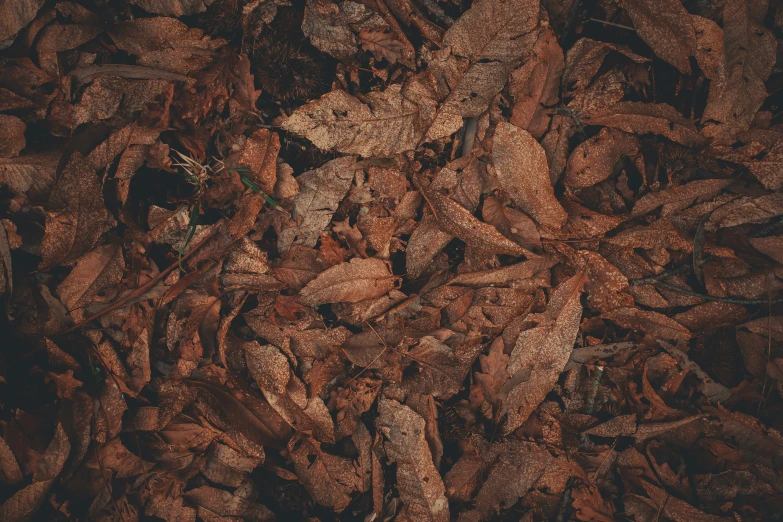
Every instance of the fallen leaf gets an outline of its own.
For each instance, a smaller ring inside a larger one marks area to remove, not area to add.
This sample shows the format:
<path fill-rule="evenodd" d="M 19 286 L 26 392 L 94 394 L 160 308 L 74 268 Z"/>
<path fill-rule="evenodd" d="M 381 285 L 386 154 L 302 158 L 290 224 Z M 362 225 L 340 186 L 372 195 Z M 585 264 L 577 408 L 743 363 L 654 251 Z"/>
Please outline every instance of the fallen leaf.
<path fill-rule="evenodd" d="M 425 135 L 428 140 L 434 140 L 452 134 L 462 126 L 462 117 L 477 117 L 486 110 L 492 98 L 502 90 L 508 79 L 509 72 L 532 52 L 536 37 L 535 31 L 538 20 L 538 2 L 529 0 L 514 0 L 507 2 L 492 0 L 476 3 L 447 30 L 443 37 L 444 52 L 449 52 L 446 59 L 448 70 L 441 73 L 435 69 L 434 75 L 452 76 L 447 83 L 452 86 Z M 454 75 L 453 69 L 463 69 Z"/>
<path fill-rule="evenodd" d="M 699 146 L 706 143 L 706 139 L 697 131 L 693 122 L 680 114 L 671 106 L 664 103 L 651 104 L 639 102 L 620 102 L 607 107 L 589 116 L 588 120 L 590 124 L 607 126 L 638 134 L 652 133 L 660 135 L 687 146 Z"/>
<path fill-rule="evenodd" d="M 54 482 L 54 479 L 41 482 L 37 482 L 25 487 L 14 494 L 3 503 L 0 507 L 0 519 L 10 522 L 22 522 L 30 519 L 39 509 L 45 500 L 49 490 Z"/>
<path fill-rule="evenodd" d="M 300 189 L 299 193 L 294 200 L 292 215 L 298 225 L 294 231 L 292 228 L 290 239 L 281 239 L 282 246 L 277 247 L 283 252 L 287 251 L 292 242 L 309 247 L 314 247 L 320 237 L 322 231 L 327 227 L 340 203 L 347 194 L 354 176 L 356 159 L 351 157 L 346 157 L 332 160 L 316 170 L 305 172 L 296 179 Z"/>
<path fill-rule="evenodd" d="M 249 172 L 245 176 L 255 183 L 266 194 L 272 194 L 277 180 L 277 167 L 276 162 L 280 147 L 280 141 L 278 135 L 266 129 L 259 129 L 247 138 L 241 150 L 230 155 L 225 161 L 225 167 L 229 170 L 240 168 L 249 168 Z"/>
<path fill-rule="evenodd" d="M 527 494 L 544 474 L 547 467 L 552 465 L 555 459 L 543 448 L 531 443 L 523 443 L 518 447 L 511 446 L 507 451 L 502 451 L 491 467 L 487 478 L 475 498 L 473 508 L 460 514 L 458 522 L 477 522 L 489 519 L 501 505 L 506 506 L 514 505 L 518 499 Z"/>
<path fill-rule="evenodd" d="M 0 480 L 6 484 L 11 484 L 23 482 L 23 475 L 16 458 L 13 452 L 4 439 L 0 438 Z"/>
<path fill-rule="evenodd" d="M 83 383 L 73 377 L 73 370 L 67 370 L 65 373 L 61 374 L 49 372 L 46 377 L 46 383 L 50 382 L 54 383 L 58 397 L 68 399 L 72 399 L 74 390 L 75 390 L 83 385 Z"/>
<path fill-rule="evenodd" d="M 300 291 L 300 302 L 312 306 L 328 303 L 347 302 L 357 302 L 382 296 L 394 289 L 396 278 L 392 273 L 387 262 L 379 259 L 364 259 L 354 258 L 349 262 L 345 262 L 328 269 L 320 274 Z"/>
<path fill-rule="evenodd" d="M 378 60 L 386 59 L 389 63 L 393 64 L 399 61 L 410 60 L 410 50 L 405 43 L 395 39 L 395 35 L 384 30 L 362 30 L 358 36 L 360 45 L 366 50 L 373 53 L 377 61 Z"/>
<path fill-rule="evenodd" d="M 25 148 L 26 142 L 24 134 L 26 130 L 26 126 L 22 120 L 14 116 L 0 114 L 0 158 L 11 158 L 19 155 L 20 151 Z"/>
<path fill-rule="evenodd" d="M 439 227 L 442 232 L 458 238 L 480 251 L 490 253 L 503 253 L 520 256 L 525 254 L 526 250 L 501 234 L 496 228 L 477 219 L 464 207 L 450 198 L 443 195 L 422 185 L 420 189 L 425 198 L 431 206 Z"/>
<path fill-rule="evenodd" d="M 613 173 L 615 165 L 624 157 L 633 156 L 639 152 L 640 143 L 637 137 L 612 128 L 602 128 L 598 134 L 579 144 L 569 156 L 564 181 L 565 185 L 573 190 L 577 190 L 594 185 L 608 178 Z"/>
<path fill-rule="evenodd" d="M 656 339 L 685 340 L 689 339 L 691 335 L 687 328 L 684 327 L 674 320 L 660 313 L 631 307 L 625 307 L 616 309 L 603 314 L 603 317 L 612 321 L 625 328 L 640 331 Z"/>
<path fill-rule="evenodd" d="M 760 14 L 753 9 L 747 0 L 731 0 L 726 3 L 722 13 L 725 59 L 725 68 L 720 69 L 711 83 L 706 106 L 702 118 L 704 126 L 701 132 L 716 144 L 730 145 L 735 135 L 747 129 L 767 95 L 764 83 L 770 75 L 775 62 L 775 39 L 772 33 L 763 27 L 764 13 Z"/>
<path fill-rule="evenodd" d="M 544 151 L 530 133 L 511 124 L 501 122 L 496 129 L 493 140 L 492 159 L 502 188 L 508 193 L 514 204 L 527 213 L 540 225 L 546 229 L 557 230 L 566 222 L 567 215 L 555 197 L 553 188 L 550 181 L 547 161 Z"/>
<path fill-rule="evenodd" d="M 387 156 L 414 149 L 423 135 L 427 120 L 431 118 L 428 107 L 408 98 L 400 85 L 392 85 L 383 91 L 369 93 L 366 97 L 368 105 L 343 90 L 335 90 L 299 108 L 281 124 L 284 130 L 306 137 L 319 148 L 368 157 L 375 156 Z"/>
<path fill-rule="evenodd" d="M 130 0 L 130 3 L 137 5 L 149 13 L 161 15 L 178 17 L 197 14 L 206 10 L 215 0 Z"/>
<path fill-rule="evenodd" d="M 323 451 L 320 444 L 315 441 L 302 436 L 298 436 L 290 440 L 288 447 L 297 475 L 316 502 L 330 508 L 339 513 L 347 507 L 351 500 L 349 495 L 358 490 L 360 486 L 360 480 L 352 462 L 345 458 L 329 454 Z"/>
<path fill-rule="evenodd" d="M 403 513 L 409 520 L 436 521 L 446 522 L 450 519 L 448 502 L 444 494 L 445 488 L 439 473 L 433 463 L 431 454 L 425 438 L 425 420 L 409 408 L 393 400 L 381 399 L 378 407 L 380 416 L 376 422 L 385 439 L 383 447 L 388 458 L 397 464 L 397 486 L 403 506 Z"/>
<path fill-rule="evenodd" d="M 721 190 L 731 184 L 733 180 L 729 179 L 712 179 L 694 181 L 687 184 L 656 192 L 650 193 L 637 200 L 632 210 L 631 216 L 638 216 L 643 215 L 663 205 L 675 205 L 678 207 L 685 207 L 692 203 L 695 199 L 713 194 Z"/>
<path fill-rule="evenodd" d="M 526 130 L 538 140 L 547 130 L 550 119 L 546 108 L 556 105 L 559 99 L 559 85 L 565 67 L 563 51 L 558 44 L 554 32 L 548 27 L 542 29 L 533 48 L 533 56 L 512 72 L 509 82 L 509 89 L 514 100 L 514 107 L 510 122 L 518 127 Z"/>
<path fill-rule="evenodd" d="M 108 229 L 111 218 L 105 207 L 100 181 L 95 172 L 80 153 L 74 151 L 51 191 L 49 202 L 52 212 L 47 213 L 45 234 L 41 245 L 42 261 L 39 269 L 45 269 L 60 263 L 68 263 L 74 261 L 90 250 L 103 232 Z"/>
<path fill-rule="evenodd" d="M 29 24 L 35 17 L 38 11 L 44 4 L 46 0 L 21 0 L 18 2 L 4 2 L 0 7 L 0 49 L 4 49 L 10 46 L 18 32 Z"/>
<path fill-rule="evenodd" d="M 755 249 L 773 259 L 783 265 L 783 236 L 770 236 L 768 237 L 749 238 L 749 242 Z"/>
<path fill-rule="evenodd" d="M 579 273 L 556 288 L 544 313 L 534 319 L 540 323 L 535 327 L 521 332 L 511 353 L 507 371 L 510 378 L 504 386 L 503 392 L 508 396 L 503 400 L 503 407 L 496 420 L 507 414 L 502 429 L 504 433 L 510 433 L 523 424 L 543 400 L 555 384 L 568 361 L 576 339 L 582 314 L 582 307 L 580 302 L 581 290 L 585 282 L 585 273 Z"/>
<path fill-rule="evenodd" d="M 696 53 L 696 35 L 689 14 L 678 0 L 666 0 L 654 3 L 649 0 L 624 0 L 623 7 L 631 19 L 638 34 L 652 49 L 659 58 L 673 65 L 683 74 L 691 74 L 691 69 L 688 58 Z"/>
<path fill-rule="evenodd" d="M 78 260 L 75 267 L 68 276 L 57 288 L 57 292 L 61 300 L 67 309 L 72 312 L 77 309 L 86 307 L 100 292 L 117 284 L 121 281 L 125 265 L 121 246 L 117 244 L 106 244 L 96 248 Z"/>
<path fill-rule="evenodd" d="M 65 463 L 69 456 L 71 447 L 68 437 L 63 428 L 62 424 L 58 423 L 55 429 L 54 436 L 41 457 L 33 474 L 33 482 L 48 482 L 55 479 L 61 472 Z"/>

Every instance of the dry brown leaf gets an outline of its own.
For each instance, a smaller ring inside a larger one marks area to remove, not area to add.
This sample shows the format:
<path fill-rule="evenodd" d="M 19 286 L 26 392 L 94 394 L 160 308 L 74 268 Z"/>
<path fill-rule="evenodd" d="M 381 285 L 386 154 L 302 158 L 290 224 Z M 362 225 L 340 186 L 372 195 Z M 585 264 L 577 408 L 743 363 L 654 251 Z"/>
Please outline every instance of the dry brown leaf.
<path fill-rule="evenodd" d="M 345 2 L 335 3 L 330 0 L 307 0 L 302 25 L 302 31 L 312 44 L 320 50 L 339 59 L 345 59 L 354 55 L 357 51 L 357 41 L 354 31 L 382 28 L 387 26 L 386 22 L 379 15 L 363 4 L 354 2 Z"/>
<path fill-rule="evenodd" d="M 416 228 L 411 235 L 406 250 L 406 270 L 409 275 L 414 278 L 418 278 L 431 263 L 434 258 L 454 237 L 438 228 L 438 220 L 433 214 L 427 214 L 421 220 Z"/>
<path fill-rule="evenodd" d="M 590 124 L 601 125 L 618 128 L 624 131 L 639 134 L 651 133 L 658 134 L 678 143 L 688 146 L 699 146 L 705 144 L 706 140 L 696 129 L 693 122 L 689 119 L 685 118 L 673 107 L 664 103 L 651 104 L 639 102 L 620 102 L 606 107 L 591 114 L 588 119 Z"/>
<path fill-rule="evenodd" d="M 489 0 L 475 4 L 458 19 L 446 32 L 443 38 L 443 64 L 435 65 L 433 74 L 437 77 L 450 77 L 447 83 L 452 87 L 439 109 L 437 115 L 428 130 L 426 139 L 433 140 L 452 134 L 462 126 L 464 117 L 476 117 L 486 110 L 490 102 L 505 86 L 509 72 L 532 52 L 536 37 L 535 29 L 538 22 L 539 2 L 531 0 Z"/>
<path fill-rule="evenodd" d="M 179 17 L 197 14 L 205 11 L 215 0 L 130 0 L 130 3 L 137 5 L 149 13 L 167 16 Z"/>
<path fill-rule="evenodd" d="M 69 369 L 64 373 L 61 374 L 49 371 L 45 379 L 46 383 L 54 383 L 56 391 L 58 397 L 68 399 L 73 399 L 73 392 L 84 384 L 72 376 L 74 371 Z"/>
<path fill-rule="evenodd" d="M 504 344 L 502 338 L 497 338 L 492 342 L 488 355 L 480 355 L 479 359 L 482 372 L 475 372 L 476 382 L 481 386 L 484 398 L 497 410 L 502 403 L 503 397 L 501 390 L 509 377 L 507 370 L 509 360 L 509 356 L 504 353 Z"/>
<path fill-rule="evenodd" d="M 365 157 L 388 156 L 413 149 L 417 146 L 432 115 L 432 107 L 427 107 L 426 100 L 413 100 L 408 98 L 400 85 L 395 84 L 380 92 L 372 92 L 366 95 L 367 104 L 343 90 L 335 90 L 299 108 L 280 125 L 285 130 L 305 137 L 321 149 L 361 155 Z"/>
<path fill-rule="evenodd" d="M 357 302 L 382 296 L 394 289 L 396 278 L 392 273 L 388 262 L 380 259 L 363 259 L 355 258 L 348 262 L 342 263 L 326 270 L 318 275 L 316 279 L 307 284 L 300 292 L 300 302 L 312 306 L 328 303 L 347 302 Z"/>
<path fill-rule="evenodd" d="M 13 484 L 23 482 L 23 475 L 16 458 L 13 452 L 3 438 L 0 438 L 0 481 L 6 484 Z"/>
<path fill-rule="evenodd" d="M 511 506 L 530 491 L 544 474 L 548 466 L 552 465 L 555 459 L 547 450 L 532 443 L 520 443 L 518 448 L 514 444 L 507 451 L 502 451 L 490 469 L 486 480 L 475 498 L 473 508 L 461 513 L 458 522 L 478 522 L 489 519 L 497 511 L 500 506 Z"/>
<path fill-rule="evenodd" d="M 0 6 L 0 50 L 7 48 L 13 43 L 13 39 L 19 31 L 28 25 L 35 17 L 38 11 L 44 4 L 46 0 L 19 0 L 11 2 L 3 2 Z"/>
<path fill-rule="evenodd" d="M 252 522 L 273 522 L 276 518 L 274 514 L 264 506 L 243 495 L 243 491 L 239 488 L 233 493 L 206 485 L 202 485 L 184 493 L 184 497 L 190 502 L 197 506 L 198 518 L 202 520 L 218 521 L 223 520 L 240 520 Z M 168 510 L 163 514 L 169 516 L 170 511 Z M 196 513 L 191 515 L 195 519 Z"/>
<path fill-rule="evenodd" d="M 541 29 L 539 36 L 533 48 L 533 56 L 520 67 L 512 71 L 509 83 L 509 90 L 514 100 L 514 108 L 509 122 L 519 127 L 526 130 L 537 139 L 541 138 L 549 126 L 550 118 L 545 107 L 555 106 L 559 100 L 559 90 L 560 82 L 564 69 L 564 55 L 551 28 L 546 27 Z"/>
<path fill-rule="evenodd" d="M 360 45 L 366 50 L 372 52 L 377 60 L 386 59 L 389 63 L 393 64 L 399 61 L 404 62 L 409 61 L 413 55 L 412 51 L 407 44 L 396 39 L 394 34 L 383 30 L 362 30 L 358 36 Z"/>
<path fill-rule="evenodd" d="M 621 53 L 637 63 L 643 63 L 649 60 L 630 51 L 627 47 L 586 38 L 580 38 L 568 51 L 566 58 L 566 65 L 562 83 L 566 90 L 576 92 L 582 91 L 588 87 L 601 67 L 606 57 L 613 51 Z"/>
<path fill-rule="evenodd" d="M 225 40 L 208 38 L 200 29 L 190 28 L 175 18 L 156 17 L 154 18 L 139 18 L 115 25 L 109 33 L 117 46 L 122 50 L 137 56 L 137 63 L 144 66 L 184 74 L 202 70 L 215 59 L 214 52 L 225 44 Z"/>
<path fill-rule="evenodd" d="M 46 230 L 41 246 L 42 258 L 40 269 L 50 268 L 56 264 L 72 262 L 90 250 L 102 233 L 108 229 L 111 218 L 104 205 L 101 183 L 93 169 L 81 154 L 74 152 L 71 156 L 52 190 L 48 203 L 52 211 L 46 214 Z"/>
<path fill-rule="evenodd" d="M 38 510 L 45 500 L 49 490 L 54 482 L 54 480 L 48 480 L 46 481 L 33 483 L 17 492 L 5 501 L 0 507 L 0 520 L 11 522 L 21 522 L 29 520 Z"/>
<path fill-rule="evenodd" d="M 385 438 L 384 449 L 389 459 L 397 464 L 397 486 L 403 506 L 402 514 L 411 520 L 435 522 L 447 522 L 449 518 L 449 508 L 447 499 L 444 495 L 445 489 L 443 482 L 432 460 L 432 455 L 425 439 L 425 420 L 409 408 L 393 400 L 380 399 L 378 408 L 380 416 L 377 421 L 378 428 Z"/>
<path fill-rule="evenodd" d="M 696 53 L 696 38 L 694 28 L 688 13 L 679 0 L 624 0 L 623 7 L 631 19 L 638 34 L 652 49 L 659 58 L 673 65 L 683 74 L 691 74 L 691 69 L 688 58 Z"/>
<path fill-rule="evenodd" d="M 61 423 L 58 423 L 55 429 L 54 437 L 49 444 L 38 462 L 35 470 L 33 474 L 33 482 L 47 482 L 55 479 L 60 474 L 67 459 L 70 453 L 71 447 L 68 437 Z"/>
<path fill-rule="evenodd" d="M 62 151 L 55 149 L 50 152 L 29 154 L 9 159 L 0 157 L 0 184 L 8 186 L 11 191 L 20 196 L 25 196 L 33 201 L 41 201 L 47 196 L 54 183 L 56 168 Z"/>
<path fill-rule="evenodd" d="M 312 433 L 317 440 L 334 444 L 334 428 L 332 420 L 322 400 L 318 397 L 309 397 L 304 384 L 293 372 L 285 355 L 276 347 L 269 345 L 262 346 L 255 342 L 244 344 L 245 358 L 251 374 L 267 400 L 286 422 L 299 432 Z"/>
<path fill-rule="evenodd" d="M 462 273 L 450 281 L 449 284 L 482 287 L 489 285 L 509 285 L 513 287 L 517 284 L 522 285 L 522 281 L 529 280 L 540 273 L 544 282 L 548 279 L 548 274 L 544 275 L 543 271 L 550 267 L 554 262 L 546 258 L 535 258 L 530 260 L 510 265 L 500 268 L 487 270 L 483 271 Z"/>
<path fill-rule="evenodd" d="M 679 186 L 655 192 L 650 193 L 638 199 L 634 205 L 631 214 L 634 217 L 643 215 L 663 205 L 683 208 L 691 204 L 695 199 L 713 194 L 721 190 L 732 183 L 733 179 L 711 179 L 707 180 L 698 180 Z"/>
<path fill-rule="evenodd" d="M 698 64 L 707 79 L 713 80 L 725 71 L 724 40 L 723 31 L 719 25 L 710 19 L 695 15 L 689 15 L 695 31 L 696 41 L 696 50 L 695 57 Z"/>
<path fill-rule="evenodd" d="M 228 170 L 244 167 L 249 168 L 249 172 L 245 175 L 259 186 L 262 192 L 266 194 L 272 194 L 277 180 L 277 157 L 280 150 L 280 141 L 277 134 L 266 129 L 259 129 L 247 138 L 242 148 L 228 157 L 225 162 L 225 166 Z"/>
<path fill-rule="evenodd" d="M 527 213 L 544 229 L 557 230 L 566 222 L 567 215 L 555 197 L 553 188 L 550 181 L 548 166 L 544 150 L 530 133 L 511 124 L 501 122 L 497 127 L 493 139 L 492 158 L 501 186 L 510 196 L 514 204 Z"/>
<path fill-rule="evenodd" d="M 122 249 L 119 244 L 106 244 L 96 248 L 78 260 L 75 267 L 68 276 L 57 288 L 57 293 L 65 307 L 71 312 L 77 309 L 86 307 L 100 292 L 117 284 L 121 281 L 125 266 Z"/>
<path fill-rule="evenodd" d="M 775 37 L 770 31 L 764 28 L 764 13 L 758 13 L 749 0 L 728 0 L 722 14 L 725 57 L 725 67 L 718 71 L 711 83 L 707 103 L 702 119 L 704 126 L 702 133 L 706 136 L 713 139 L 713 143 L 727 145 L 731 144 L 735 135 L 747 129 L 767 96 L 764 83 L 769 76 L 775 63 L 776 49 Z"/>
<path fill-rule="evenodd" d="M 340 513 L 347 507 L 351 500 L 349 495 L 361 488 L 360 478 L 352 462 L 345 458 L 329 454 L 323 451 L 319 443 L 303 436 L 297 436 L 290 441 L 288 448 L 297 474 L 302 483 L 313 497 L 315 501 Z"/>
<path fill-rule="evenodd" d="M 519 256 L 524 255 L 527 251 L 519 245 L 502 235 L 496 228 L 477 219 L 463 206 L 438 192 L 420 185 L 420 189 L 425 198 L 431 206 L 440 230 L 452 236 L 460 239 L 469 245 L 482 252 L 491 253 L 502 253 Z"/>
<path fill-rule="evenodd" d="M 24 134 L 26 130 L 26 126 L 22 120 L 15 116 L 0 114 L 0 158 L 11 158 L 19 155 L 20 151 L 25 148 L 26 142 Z"/>
<path fill-rule="evenodd" d="M 569 157 L 564 180 L 565 185 L 574 191 L 597 184 L 611 175 L 617 162 L 624 157 L 637 155 L 640 143 L 637 137 L 615 129 L 603 128 L 598 134 L 579 144 L 573 151 Z"/>
<path fill-rule="evenodd" d="M 339 205 L 348 192 L 356 169 L 356 159 L 352 157 L 343 157 L 328 162 L 316 170 L 306 172 L 295 179 L 301 189 L 294 200 L 292 217 L 296 222 L 297 226 L 281 234 L 278 247 L 281 252 L 287 252 L 293 242 L 308 247 L 314 247 L 318 241 L 323 230 L 327 227 Z"/>
<path fill-rule="evenodd" d="M 716 157 L 723 160 L 743 165 L 769 190 L 778 190 L 783 189 L 783 140 L 778 134 L 771 143 L 767 140 L 761 143 L 754 140 L 752 136 L 746 138 L 741 134 L 742 141 L 748 140 L 744 146 L 738 148 L 731 146 L 713 146 L 711 150 Z"/>
<path fill-rule="evenodd" d="M 605 313 L 601 316 L 610 320 L 625 328 L 643 332 L 655 339 L 670 340 L 688 340 L 691 335 L 688 329 L 679 324 L 677 321 L 657 312 L 630 307 L 616 309 Z"/>
<path fill-rule="evenodd" d="M 579 327 L 582 311 L 580 300 L 582 288 L 586 280 L 585 273 L 579 273 L 556 288 L 552 296 L 545 312 L 529 319 L 539 321 L 539 326 L 521 332 L 511 353 L 508 368 L 509 380 L 504 386 L 504 392 L 507 396 L 503 402 L 503 407 L 497 420 L 507 413 L 503 428 L 503 433 L 510 433 L 523 424 L 543 400 L 555 384 L 568 361 L 575 342 Z"/>
<path fill-rule="evenodd" d="M 749 238 L 750 244 L 757 250 L 773 259 L 783 265 L 783 236 L 768 236 L 770 237 Z"/>

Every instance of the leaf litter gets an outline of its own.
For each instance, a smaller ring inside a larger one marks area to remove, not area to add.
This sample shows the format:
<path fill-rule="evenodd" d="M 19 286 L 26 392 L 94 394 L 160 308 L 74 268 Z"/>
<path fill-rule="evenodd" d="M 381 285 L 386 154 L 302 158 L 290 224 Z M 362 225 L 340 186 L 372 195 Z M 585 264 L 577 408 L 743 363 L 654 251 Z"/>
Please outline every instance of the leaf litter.
<path fill-rule="evenodd" d="M 749 1 L 377 0 L 19 0 L 0 4 L 0 417 L 0 520 L 174 520 L 443 521 L 776 520 L 783 500 L 780 471 L 783 460 L 783 212 L 781 67 L 777 63 L 783 13 L 778 3 Z"/>

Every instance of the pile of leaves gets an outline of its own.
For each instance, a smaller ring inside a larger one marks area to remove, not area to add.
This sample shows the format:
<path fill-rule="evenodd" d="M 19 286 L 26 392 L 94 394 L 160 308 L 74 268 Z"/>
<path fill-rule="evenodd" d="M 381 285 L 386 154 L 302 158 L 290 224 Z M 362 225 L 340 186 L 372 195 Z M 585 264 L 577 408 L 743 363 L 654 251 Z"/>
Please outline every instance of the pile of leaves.
<path fill-rule="evenodd" d="M 783 509 L 783 197 L 783 46 L 783 2 L 752 0 L 0 0 L 0 520 L 341 521 L 776 521 Z"/>

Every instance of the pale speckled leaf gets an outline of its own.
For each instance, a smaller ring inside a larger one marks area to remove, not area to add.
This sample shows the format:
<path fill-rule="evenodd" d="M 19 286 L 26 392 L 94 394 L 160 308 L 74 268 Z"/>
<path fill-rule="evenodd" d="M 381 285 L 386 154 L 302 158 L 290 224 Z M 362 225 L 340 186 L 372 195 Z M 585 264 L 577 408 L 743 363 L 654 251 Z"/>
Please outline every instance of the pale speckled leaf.
<path fill-rule="evenodd" d="M 402 513 L 409 520 L 432 522 L 447 522 L 449 518 L 449 507 L 445 494 L 445 487 L 440 475 L 433 462 L 433 458 L 425 437 L 425 420 L 411 409 L 394 400 L 380 399 L 378 409 L 380 416 L 376 422 L 379 430 L 385 438 L 384 449 L 389 459 L 397 464 L 397 486 L 403 506 Z"/>
<path fill-rule="evenodd" d="M 107 244 L 98 247 L 81 258 L 68 276 L 57 288 L 57 292 L 66 309 L 70 311 L 87 306 L 100 291 L 117 284 L 121 281 L 125 265 L 121 246 L 117 244 Z"/>
<path fill-rule="evenodd" d="M 423 135 L 426 124 L 432 117 L 421 100 L 411 100 L 406 97 L 400 85 L 391 85 L 385 91 L 366 94 L 367 105 L 344 90 L 335 90 L 299 108 L 282 123 L 282 128 L 297 135 L 304 136 L 319 148 L 367 157 L 388 156 L 414 149 Z"/>
<path fill-rule="evenodd" d="M 431 206 L 441 231 L 458 238 L 480 251 L 490 253 L 501 253 L 520 256 L 526 254 L 526 250 L 501 234 L 495 227 L 479 220 L 460 204 L 436 191 L 420 186 L 423 195 Z"/>
<path fill-rule="evenodd" d="M 548 304 L 546 312 L 538 316 L 540 325 L 520 333 L 510 357 L 507 371 L 510 377 L 509 381 L 504 385 L 506 397 L 498 417 L 508 414 L 501 430 L 507 434 L 512 432 L 526 421 L 555 385 L 561 373 L 568 362 L 578 333 L 582 312 L 580 297 L 586 278 L 584 273 L 579 273 L 557 287 Z"/>
<path fill-rule="evenodd" d="M 588 119 L 589 124 L 619 128 L 624 131 L 639 134 L 651 133 L 660 135 L 687 146 L 699 146 L 705 144 L 707 140 L 697 131 L 692 121 L 684 117 L 673 107 L 664 103 L 620 102 L 608 106 L 593 114 Z"/>
<path fill-rule="evenodd" d="M 461 68 L 454 66 L 458 63 L 467 69 L 450 83 L 453 87 L 441 106 L 435 119 L 427 133 L 427 140 L 433 140 L 450 134 L 462 127 L 462 117 L 475 117 L 485 111 L 493 97 L 500 92 L 506 83 L 510 72 L 519 62 L 530 54 L 536 39 L 535 29 L 538 22 L 539 2 L 535 0 L 488 0 L 476 3 L 455 22 L 443 37 L 444 52 L 451 52 L 446 60 L 448 68 Z"/>
<path fill-rule="evenodd" d="M 540 225 L 546 229 L 557 230 L 566 222 L 567 214 L 555 197 L 553 187 L 550 180 L 548 164 L 544 150 L 530 133 L 509 123 L 499 123 L 493 138 L 492 160 L 502 187 L 510 196 L 514 204 L 527 213 Z"/>
<path fill-rule="evenodd" d="M 20 30 L 28 25 L 35 17 L 38 11 L 44 4 L 46 0 L 14 0 L 3 2 L 0 6 L 0 50 L 7 48 L 11 44 L 11 40 Z"/>
<path fill-rule="evenodd" d="M 178 17 L 197 14 L 205 11 L 215 0 L 128 0 L 133 4 L 137 5 L 149 13 L 161 15 Z"/>
<path fill-rule="evenodd" d="M 304 304 L 313 306 L 327 303 L 348 302 L 357 302 L 367 299 L 376 298 L 386 294 L 394 288 L 396 279 L 390 269 L 388 262 L 373 258 L 368 259 L 354 258 L 349 262 L 345 262 L 332 267 L 321 273 L 301 290 L 299 300 Z"/>
<path fill-rule="evenodd" d="M 690 74 L 691 70 L 689 57 L 694 55 L 696 51 L 696 38 L 694 28 L 688 13 L 679 0 L 624 0 L 622 5 L 631 19 L 638 34 L 652 49 L 659 58 L 673 65 L 684 74 Z"/>

